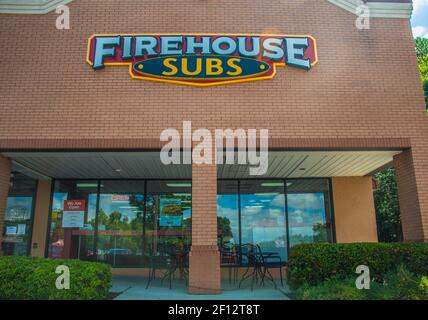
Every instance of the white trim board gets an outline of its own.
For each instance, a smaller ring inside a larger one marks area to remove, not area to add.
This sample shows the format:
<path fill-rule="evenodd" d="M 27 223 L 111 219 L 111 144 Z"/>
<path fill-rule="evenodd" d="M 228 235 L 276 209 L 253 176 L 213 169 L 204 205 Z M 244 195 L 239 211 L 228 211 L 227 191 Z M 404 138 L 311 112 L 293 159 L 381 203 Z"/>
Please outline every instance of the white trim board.
<path fill-rule="evenodd" d="M 19 0 L 21 1 L 13 0 L 0 0 L 0 13 L 19 14 L 45 14 L 53 10 L 60 5 L 69 3 L 74 0 Z M 411 17 L 412 9 L 412 3 L 402 3 L 380 2 L 368 2 L 367 4 L 371 12 L 371 17 L 390 18 L 405 18 L 409 19 Z M 356 15 L 356 8 L 360 5 L 365 3 L 361 0 L 326 0 L 329 2 Z"/>
<path fill-rule="evenodd" d="M 370 10 L 370 16 L 374 18 L 399 18 L 410 19 L 412 12 L 413 8 L 412 3 L 372 2 L 364 2 L 360 0 L 328 0 L 328 2 L 348 11 L 356 15 L 356 10 L 359 5 L 367 5 Z"/>
<path fill-rule="evenodd" d="M 69 3 L 74 0 L 22 0 L 18 1 L 14 0 L 0 0 L 0 13 L 13 14 L 45 14 L 50 12 L 60 5 L 63 5 Z"/>

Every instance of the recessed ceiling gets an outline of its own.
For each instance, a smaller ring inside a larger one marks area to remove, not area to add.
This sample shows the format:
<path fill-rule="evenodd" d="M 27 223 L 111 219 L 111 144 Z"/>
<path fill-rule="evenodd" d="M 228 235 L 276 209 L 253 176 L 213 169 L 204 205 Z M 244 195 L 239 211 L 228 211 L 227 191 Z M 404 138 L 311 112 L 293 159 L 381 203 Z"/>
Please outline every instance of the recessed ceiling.
<path fill-rule="evenodd" d="M 158 179 L 191 179 L 191 165 L 165 165 L 160 161 L 159 152 L 11 152 L 2 154 L 12 159 L 14 164 L 14 170 L 42 178 L 46 177 L 53 178 L 78 178 L 82 179 L 97 178 L 121 178 L 126 179 L 135 178 Z M 314 177 L 349 176 L 364 176 L 391 162 L 393 158 L 400 151 L 342 151 L 338 152 L 304 151 L 277 152 L 272 150 L 269 154 L 267 173 L 261 176 L 251 176 L 249 172 L 251 165 L 218 165 L 218 178 L 251 178 L 260 177 L 285 178 Z"/>
<path fill-rule="evenodd" d="M 267 177 L 286 177 L 290 178 L 309 177 L 355 176 L 364 176 L 393 161 L 393 155 L 400 153 L 400 151 L 343 151 L 337 152 L 331 151 L 327 152 L 315 151 L 297 151 L 289 152 L 285 151 L 283 152 L 270 152 L 269 157 L 267 173 L 262 176 Z M 250 165 L 224 165 L 219 167 L 218 174 L 219 178 L 249 178 L 254 177 L 249 174 Z"/>

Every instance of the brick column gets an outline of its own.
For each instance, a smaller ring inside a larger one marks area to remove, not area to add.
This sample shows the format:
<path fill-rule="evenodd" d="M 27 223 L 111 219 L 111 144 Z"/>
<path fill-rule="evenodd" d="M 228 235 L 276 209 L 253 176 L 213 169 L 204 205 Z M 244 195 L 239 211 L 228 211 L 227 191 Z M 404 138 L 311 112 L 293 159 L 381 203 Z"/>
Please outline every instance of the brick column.
<path fill-rule="evenodd" d="M 217 170 L 216 165 L 200 165 L 192 164 L 192 245 L 189 257 L 189 292 L 195 294 L 207 294 L 220 293 L 220 261 L 219 252 L 217 244 Z"/>
<path fill-rule="evenodd" d="M 402 152 L 394 157 L 394 164 L 396 171 L 397 183 L 404 240 L 409 241 L 428 241 L 428 167 L 427 160 L 428 154 L 422 150 L 415 151 L 410 149 Z"/>
<path fill-rule="evenodd" d="M 10 160 L 0 155 L 0 244 L 3 240 L 4 223 L 5 215 L 5 211 L 6 207 L 9 188 L 11 169 L 11 164 Z M 2 255 L 2 251 L 0 248 L 0 255 Z"/>

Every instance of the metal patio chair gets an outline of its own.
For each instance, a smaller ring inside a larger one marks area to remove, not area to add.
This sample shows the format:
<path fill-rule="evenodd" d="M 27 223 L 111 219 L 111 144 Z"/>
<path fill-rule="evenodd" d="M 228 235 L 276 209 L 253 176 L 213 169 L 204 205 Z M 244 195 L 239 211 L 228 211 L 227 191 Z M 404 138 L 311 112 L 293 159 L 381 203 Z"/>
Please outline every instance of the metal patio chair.
<path fill-rule="evenodd" d="M 157 252 L 153 252 L 150 256 L 149 259 L 150 268 L 149 266 L 149 278 L 146 286 L 146 290 L 148 288 L 152 280 L 156 278 L 156 270 L 167 270 L 163 274 L 161 280 L 161 286 L 167 278 L 169 283 L 169 288 L 172 289 L 172 279 L 174 272 L 176 268 L 175 261 L 172 257 L 173 253 L 176 249 L 171 246 L 165 245 L 159 245 Z"/>
<path fill-rule="evenodd" d="M 260 258 L 263 269 L 262 270 L 262 274 L 261 283 L 264 284 L 264 279 L 267 278 L 273 282 L 276 288 L 276 283 L 269 269 L 279 269 L 280 276 L 281 286 L 284 286 L 283 282 L 282 267 L 285 265 L 282 259 L 278 253 L 279 252 L 263 252 L 263 251 L 259 245 L 257 245 L 258 251 L 260 255 Z"/>
<path fill-rule="evenodd" d="M 240 246 L 240 251 L 242 262 L 247 268 L 242 277 L 239 283 L 239 288 L 241 287 L 242 283 L 246 280 L 251 278 L 251 289 L 252 291 L 255 283 L 257 284 L 259 280 L 262 280 L 263 274 L 262 258 L 259 252 L 259 248 L 252 244 L 244 244 Z"/>
<path fill-rule="evenodd" d="M 240 264 L 239 253 L 239 246 L 232 244 L 223 244 L 220 248 L 220 255 L 221 267 L 223 267 L 228 268 L 229 274 L 229 283 L 234 283 L 237 281 L 239 268 Z"/>

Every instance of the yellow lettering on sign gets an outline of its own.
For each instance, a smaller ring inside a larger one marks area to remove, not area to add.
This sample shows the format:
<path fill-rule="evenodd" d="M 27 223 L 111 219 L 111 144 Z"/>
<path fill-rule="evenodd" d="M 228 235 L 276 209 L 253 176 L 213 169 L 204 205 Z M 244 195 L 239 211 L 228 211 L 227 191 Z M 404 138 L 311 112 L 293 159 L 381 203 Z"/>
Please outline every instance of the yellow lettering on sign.
<path fill-rule="evenodd" d="M 220 59 L 216 58 L 207 58 L 206 61 L 206 75 L 220 75 L 223 73 L 222 62 Z"/>
<path fill-rule="evenodd" d="M 170 69 L 170 71 L 164 71 L 161 73 L 165 76 L 172 76 L 177 74 L 178 72 L 178 68 L 171 63 L 173 62 L 177 62 L 177 59 L 175 58 L 166 58 L 163 62 L 164 66 Z"/>
<path fill-rule="evenodd" d="M 231 76 L 238 76 L 242 74 L 242 68 L 238 65 L 235 63 L 239 63 L 241 60 L 238 58 L 230 58 L 232 59 L 228 59 L 227 63 L 229 67 L 230 67 L 236 71 L 228 71 L 227 74 Z"/>
<path fill-rule="evenodd" d="M 196 70 L 194 71 L 189 71 L 188 68 L 188 60 L 187 58 L 183 58 L 182 61 L 182 73 L 186 75 L 192 76 L 199 75 L 202 71 L 202 60 L 201 58 L 197 58 L 196 61 Z"/>

